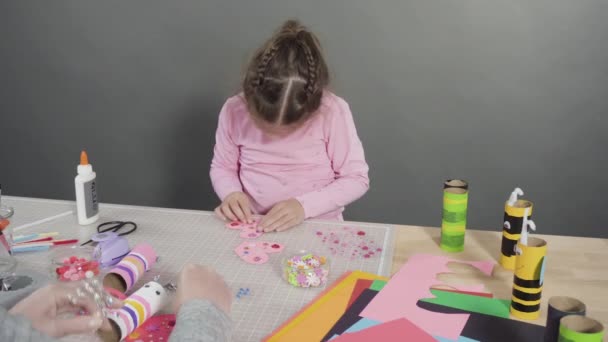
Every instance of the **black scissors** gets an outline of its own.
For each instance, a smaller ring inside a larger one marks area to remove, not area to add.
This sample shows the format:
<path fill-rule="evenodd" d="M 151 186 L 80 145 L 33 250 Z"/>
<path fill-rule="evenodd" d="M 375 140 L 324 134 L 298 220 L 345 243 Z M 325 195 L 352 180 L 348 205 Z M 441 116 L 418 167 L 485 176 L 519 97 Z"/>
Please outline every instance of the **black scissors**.
<path fill-rule="evenodd" d="M 98 233 L 104 233 L 110 231 L 117 232 L 118 236 L 122 236 L 127 235 L 133 232 L 137 229 L 137 224 L 131 221 L 109 221 L 111 222 L 106 222 L 98 225 L 97 228 Z M 118 232 L 124 227 L 129 227 L 130 225 L 131 229 L 118 233 Z M 92 242 L 92 239 L 80 245 L 82 246 L 86 245 Z M 103 229 L 103 227 L 107 227 Z"/>

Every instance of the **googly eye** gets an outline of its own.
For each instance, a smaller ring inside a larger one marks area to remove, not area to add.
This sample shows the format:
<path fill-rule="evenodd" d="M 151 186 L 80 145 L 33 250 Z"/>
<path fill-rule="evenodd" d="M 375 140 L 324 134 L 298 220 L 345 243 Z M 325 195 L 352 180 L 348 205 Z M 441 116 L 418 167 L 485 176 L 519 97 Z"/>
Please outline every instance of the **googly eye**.
<path fill-rule="evenodd" d="M 503 228 L 507 229 L 511 229 L 511 226 L 509 221 L 505 221 L 503 225 Z"/>

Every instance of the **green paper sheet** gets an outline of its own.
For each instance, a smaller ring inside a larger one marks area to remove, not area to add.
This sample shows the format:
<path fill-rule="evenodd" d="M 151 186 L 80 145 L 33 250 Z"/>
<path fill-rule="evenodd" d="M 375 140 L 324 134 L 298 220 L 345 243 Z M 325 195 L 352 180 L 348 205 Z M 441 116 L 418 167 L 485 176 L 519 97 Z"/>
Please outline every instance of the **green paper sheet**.
<path fill-rule="evenodd" d="M 510 300 L 484 297 L 431 289 L 431 292 L 436 298 L 429 298 L 421 299 L 421 301 L 445 306 L 458 309 L 484 314 L 505 318 L 509 318 L 509 314 Z"/>

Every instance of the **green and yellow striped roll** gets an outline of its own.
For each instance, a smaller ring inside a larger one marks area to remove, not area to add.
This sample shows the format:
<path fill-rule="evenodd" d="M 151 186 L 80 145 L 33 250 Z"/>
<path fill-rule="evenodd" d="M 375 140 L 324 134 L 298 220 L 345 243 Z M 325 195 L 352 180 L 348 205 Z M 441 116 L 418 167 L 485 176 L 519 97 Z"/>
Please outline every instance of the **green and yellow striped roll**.
<path fill-rule="evenodd" d="M 562 318 L 560 322 L 558 342 L 599 342 L 603 341 L 604 331 L 603 325 L 599 322 L 588 317 L 577 315 L 570 315 Z"/>
<path fill-rule="evenodd" d="M 468 182 L 461 180 L 447 180 L 444 184 L 444 186 L 442 225 L 440 247 L 444 250 L 450 252 L 461 252 L 464 248 L 464 241 L 466 226 L 468 198 Z"/>

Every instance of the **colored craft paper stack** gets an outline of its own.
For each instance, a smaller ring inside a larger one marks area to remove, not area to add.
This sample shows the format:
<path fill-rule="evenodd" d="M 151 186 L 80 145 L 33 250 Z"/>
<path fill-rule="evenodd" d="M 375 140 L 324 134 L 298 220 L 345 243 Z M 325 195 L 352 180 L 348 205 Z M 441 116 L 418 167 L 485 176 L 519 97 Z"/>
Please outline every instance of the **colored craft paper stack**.
<path fill-rule="evenodd" d="M 384 278 L 361 272 L 348 272 L 316 299 L 267 337 L 264 341 L 333 341 L 337 342 L 388 341 L 448 342 L 503 341 L 538 341 L 543 339 L 544 327 L 509 319 L 510 300 L 494 298 L 491 293 L 485 292 L 482 285 L 460 286 L 449 290 L 430 288 L 442 284 L 437 279 L 437 274 L 450 272 L 447 263 L 457 261 L 447 257 L 420 254 L 411 256 L 406 264 L 387 282 Z M 464 262 L 486 276 L 491 276 L 495 262 Z"/>
<path fill-rule="evenodd" d="M 511 312 L 515 317 L 532 320 L 538 318 L 540 311 L 541 296 L 544 277 L 545 263 L 545 259 L 547 248 L 547 244 L 544 239 L 530 237 L 527 245 L 520 242 L 517 245 L 520 255 L 517 255 L 512 295 Z"/>
<path fill-rule="evenodd" d="M 444 184 L 443 207 L 440 247 L 444 250 L 450 252 L 461 252 L 464 248 L 464 243 L 467 217 L 468 195 L 468 182 L 461 180 L 447 180 Z"/>
<path fill-rule="evenodd" d="M 500 264 L 505 268 L 511 270 L 515 270 L 515 261 L 516 257 L 515 252 L 515 247 L 520 238 L 524 221 L 524 216 L 531 220 L 533 206 L 532 202 L 525 200 L 519 200 L 516 196 L 523 193 L 520 188 L 516 188 L 509 200 L 505 202 L 501 250 Z"/>

